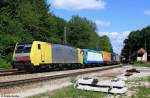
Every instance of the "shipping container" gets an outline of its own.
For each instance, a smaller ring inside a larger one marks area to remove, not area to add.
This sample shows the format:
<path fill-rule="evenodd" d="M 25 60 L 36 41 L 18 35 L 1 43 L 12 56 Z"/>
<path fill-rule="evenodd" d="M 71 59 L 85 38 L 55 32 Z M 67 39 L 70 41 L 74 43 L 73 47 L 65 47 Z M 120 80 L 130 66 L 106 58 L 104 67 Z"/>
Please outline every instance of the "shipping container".
<path fill-rule="evenodd" d="M 117 63 L 120 63 L 120 54 L 119 56 L 117 53 L 116 58 Z"/>
<path fill-rule="evenodd" d="M 111 60 L 112 64 L 118 64 L 120 61 L 120 56 L 119 55 L 115 53 L 111 53 L 111 58 L 112 62 Z"/>
<path fill-rule="evenodd" d="M 108 64 L 109 63 L 111 63 L 111 53 L 110 52 L 102 51 L 102 57 L 104 61 L 104 62 Z"/>
<path fill-rule="evenodd" d="M 100 52 L 92 50 L 87 49 L 83 49 L 82 51 L 84 56 L 83 55 L 84 59 L 84 64 L 102 64 L 103 63 L 102 54 Z"/>

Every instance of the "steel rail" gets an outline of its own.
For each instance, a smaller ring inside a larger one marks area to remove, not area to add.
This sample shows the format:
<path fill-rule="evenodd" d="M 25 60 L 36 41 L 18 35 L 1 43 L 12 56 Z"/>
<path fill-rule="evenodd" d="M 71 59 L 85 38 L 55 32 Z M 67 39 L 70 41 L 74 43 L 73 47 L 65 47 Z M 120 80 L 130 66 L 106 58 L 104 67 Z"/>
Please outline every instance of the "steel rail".
<path fill-rule="evenodd" d="M 7 71 L 1 71 L 0 73 L 0 77 L 5 76 L 15 75 L 19 75 L 27 72 L 23 71 L 13 70 L 8 71 L 10 70 L 5 70 Z"/>
<path fill-rule="evenodd" d="M 0 73 L 9 72 L 14 72 L 18 70 L 16 69 L 0 69 Z"/>

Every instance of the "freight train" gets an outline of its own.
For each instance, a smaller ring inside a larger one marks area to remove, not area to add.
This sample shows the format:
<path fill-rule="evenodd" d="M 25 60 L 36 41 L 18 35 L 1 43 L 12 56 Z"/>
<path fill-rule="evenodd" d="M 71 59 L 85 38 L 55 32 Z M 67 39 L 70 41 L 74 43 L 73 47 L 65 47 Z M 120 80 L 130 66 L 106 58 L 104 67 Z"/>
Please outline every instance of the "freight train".
<path fill-rule="evenodd" d="M 13 55 L 12 66 L 14 69 L 30 71 L 30 72 L 44 69 L 45 70 L 58 69 L 62 70 L 65 68 L 82 68 L 100 66 L 105 65 L 116 64 L 120 63 L 120 58 L 118 54 L 108 52 L 104 51 L 97 51 L 88 49 L 84 49 L 76 48 L 71 46 L 58 44 L 54 44 L 46 42 L 36 41 L 31 42 L 33 43 L 22 43 L 16 44 L 16 46 Z"/>

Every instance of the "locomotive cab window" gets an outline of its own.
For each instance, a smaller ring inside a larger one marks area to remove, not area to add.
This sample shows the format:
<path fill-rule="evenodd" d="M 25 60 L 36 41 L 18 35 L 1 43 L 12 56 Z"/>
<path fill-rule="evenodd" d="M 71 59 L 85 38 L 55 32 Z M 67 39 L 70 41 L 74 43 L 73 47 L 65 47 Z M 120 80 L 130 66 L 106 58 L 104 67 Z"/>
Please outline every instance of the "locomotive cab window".
<path fill-rule="evenodd" d="M 39 43 L 38 45 L 38 49 L 41 49 L 41 45 Z"/>
<path fill-rule="evenodd" d="M 31 49 L 31 45 L 29 44 L 25 44 L 27 45 L 17 45 L 16 49 L 16 53 L 29 53 Z"/>

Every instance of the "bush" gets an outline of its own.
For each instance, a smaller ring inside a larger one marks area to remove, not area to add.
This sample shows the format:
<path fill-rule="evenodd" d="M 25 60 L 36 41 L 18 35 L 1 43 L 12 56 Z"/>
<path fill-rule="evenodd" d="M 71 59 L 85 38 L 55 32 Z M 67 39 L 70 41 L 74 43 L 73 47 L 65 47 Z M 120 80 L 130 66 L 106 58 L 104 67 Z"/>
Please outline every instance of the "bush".
<path fill-rule="evenodd" d="M 11 67 L 9 62 L 5 61 L 4 59 L 0 58 L 0 68 L 2 68 L 7 69 Z"/>

